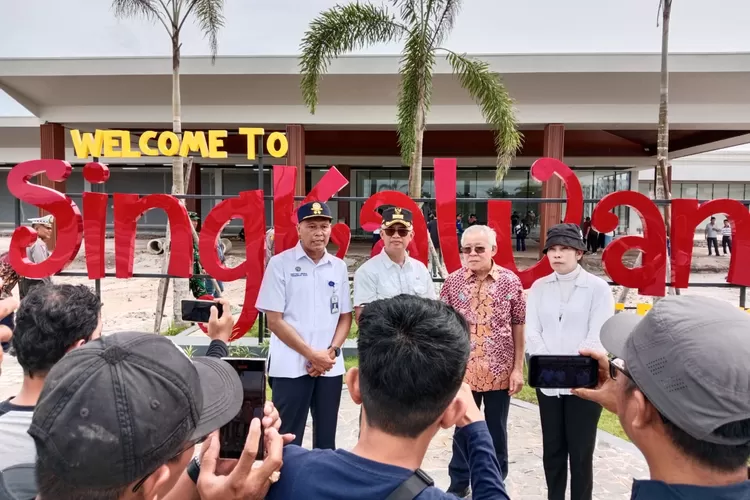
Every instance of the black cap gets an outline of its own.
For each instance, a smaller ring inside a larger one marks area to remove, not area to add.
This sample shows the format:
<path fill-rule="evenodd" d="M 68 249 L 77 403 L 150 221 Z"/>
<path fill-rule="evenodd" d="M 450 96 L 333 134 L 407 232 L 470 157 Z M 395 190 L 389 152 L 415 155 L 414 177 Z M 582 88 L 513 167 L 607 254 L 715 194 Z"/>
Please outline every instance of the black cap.
<path fill-rule="evenodd" d="M 242 386 L 236 372 L 230 365 L 218 358 L 190 358 L 167 338 L 149 333 L 121 332 L 100 338 L 70 352 L 54 365 L 47 377 L 28 432 L 35 440 L 38 459 L 62 481 L 78 487 L 97 489 L 124 487 L 145 477 L 177 455 L 189 445 L 229 422 L 239 413 L 243 398 Z"/>
<path fill-rule="evenodd" d="M 408 228 L 412 227 L 413 214 L 410 210 L 399 207 L 390 207 L 383 211 L 383 227 L 389 227 L 395 224 L 401 224 Z"/>
<path fill-rule="evenodd" d="M 300 222 L 306 219 L 315 218 L 323 218 L 331 220 L 332 218 L 330 209 L 325 202 L 314 201 L 301 205 L 297 211 L 298 221 Z"/>
<path fill-rule="evenodd" d="M 553 226 L 548 230 L 543 251 L 546 254 L 549 248 L 556 245 L 560 245 L 584 251 L 584 253 L 587 249 L 582 232 L 578 225 L 570 223 L 562 223 Z"/>

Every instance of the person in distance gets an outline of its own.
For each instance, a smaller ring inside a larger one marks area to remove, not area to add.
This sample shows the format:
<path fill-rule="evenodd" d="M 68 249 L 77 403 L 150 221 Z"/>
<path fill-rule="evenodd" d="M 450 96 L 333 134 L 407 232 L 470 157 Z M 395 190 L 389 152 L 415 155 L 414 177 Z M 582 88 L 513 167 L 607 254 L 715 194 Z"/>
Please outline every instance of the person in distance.
<path fill-rule="evenodd" d="M 346 382 L 353 401 L 362 405 L 361 434 L 352 452 L 341 450 L 307 450 L 293 445 L 285 446 L 281 478 L 269 490 L 267 500 L 285 500 L 299 498 L 310 500 L 380 500 L 410 499 L 427 500 L 456 498 L 433 486 L 432 480 L 419 469 L 431 441 L 440 428 L 460 427 L 454 437 L 469 466 L 474 500 L 508 500 L 488 428 L 467 384 L 462 383 L 470 351 L 468 326 L 465 319 L 453 308 L 439 301 L 403 294 L 370 302 L 360 315 L 358 349 L 359 366 L 351 368 L 346 375 Z"/>

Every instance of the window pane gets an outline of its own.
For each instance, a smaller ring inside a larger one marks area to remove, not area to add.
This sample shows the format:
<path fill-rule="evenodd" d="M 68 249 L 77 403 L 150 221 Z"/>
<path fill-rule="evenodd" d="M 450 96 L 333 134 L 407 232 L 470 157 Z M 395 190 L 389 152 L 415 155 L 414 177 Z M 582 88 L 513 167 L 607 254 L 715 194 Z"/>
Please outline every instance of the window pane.
<path fill-rule="evenodd" d="M 733 184 L 729 184 L 729 198 L 733 199 L 740 200 L 744 199 L 744 184 L 731 183 Z"/>
<path fill-rule="evenodd" d="M 713 198 L 715 199 L 728 198 L 728 183 L 714 183 L 713 186 Z"/>
<path fill-rule="evenodd" d="M 689 183 L 682 183 L 682 192 L 681 197 L 684 198 L 693 198 L 693 199 L 697 198 L 698 191 L 697 188 L 697 184 Z"/>
<path fill-rule="evenodd" d="M 713 184 L 698 184 L 698 199 L 703 200 L 710 200 L 714 198 L 713 193 Z"/>

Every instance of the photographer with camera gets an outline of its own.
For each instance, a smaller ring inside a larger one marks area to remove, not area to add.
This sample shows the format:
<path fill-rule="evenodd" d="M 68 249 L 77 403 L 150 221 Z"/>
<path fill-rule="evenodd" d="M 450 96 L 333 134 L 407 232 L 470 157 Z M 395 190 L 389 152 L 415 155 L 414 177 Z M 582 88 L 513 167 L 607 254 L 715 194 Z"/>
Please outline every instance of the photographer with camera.
<path fill-rule="evenodd" d="M 593 389 L 575 389 L 573 394 L 597 403 L 617 414 L 624 431 L 643 454 L 649 467 L 650 480 L 634 480 L 632 500 L 685 500 L 698 499 L 747 500 L 750 496 L 747 464 L 750 452 L 750 316 L 744 311 L 721 300 L 694 296 L 669 296 L 659 300 L 644 317 L 629 313 L 619 313 L 605 323 L 601 331 L 601 341 L 608 352 L 615 357 L 610 361 L 605 353 L 582 349 L 581 354 L 594 357 L 599 363 L 599 384 Z M 706 335 L 706 326 L 710 324 L 719 334 Z M 709 319 L 705 314 L 706 310 L 713 311 Z"/>

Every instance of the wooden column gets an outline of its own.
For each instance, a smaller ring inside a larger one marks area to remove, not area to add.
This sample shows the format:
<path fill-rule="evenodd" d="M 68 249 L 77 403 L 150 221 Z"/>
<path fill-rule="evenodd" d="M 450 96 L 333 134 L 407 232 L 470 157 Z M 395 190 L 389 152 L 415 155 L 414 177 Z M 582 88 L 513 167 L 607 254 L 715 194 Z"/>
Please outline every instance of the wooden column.
<path fill-rule="evenodd" d="M 40 155 L 41 159 L 54 159 L 65 160 L 65 130 L 62 125 L 55 123 L 45 123 L 40 126 Z M 66 182 L 52 182 L 44 175 L 37 176 L 37 183 L 43 186 L 49 187 L 62 193 L 66 193 Z M 47 243 L 50 250 L 54 250 L 57 233 L 57 225 L 55 221 L 53 225 L 52 239 Z M 47 212 L 39 208 L 39 216 L 45 216 Z"/>
<path fill-rule="evenodd" d="M 544 135 L 543 156 L 557 159 L 563 162 L 564 152 L 564 124 L 549 124 L 545 126 Z M 560 203 L 542 203 L 540 207 L 540 241 L 539 256 L 542 257 L 542 252 L 546 238 L 546 231 L 552 226 L 559 223 L 562 218 L 562 207 Z M 542 197 L 547 198 L 562 198 L 562 183 L 559 177 L 555 175 L 548 181 L 543 184 Z"/>
<path fill-rule="evenodd" d="M 303 126 L 299 124 L 286 125 L 286 135 L 289 145 L 286 161 L 287 166 L 297 166 L 297 182 L 295 190 L 295 196 L 306 196 L 305 175 L 305 131 Z"/>
<path fill-rule="evenodd" d="M 337 165 L 336 168 L 349 180 L 349 184 L 340 190 L 337 196 L 346 197 L 351 196 L 351 188 L 352 184 L 351 169 L 350 165 Z M 338 201 L 338 215 L 339 219 L 344 218 L 346 224 L 351 227 L 350 218 L 350 202 L 346 201 Z"/>
<path fill-rule="evenodd" d="M 192 166 L 188 184 L 187 194 L 194 194 L 198 195 L 202 194 L 201 173 L 201 164 L 194 162 Z M 192 211 L 197 213 L 200 219 L 199 220 L 197 230 L 200 230 L 202 223 L 202 207 L 201 200 L 192 198 L 194 199 L 185 199 L 188 211 Z"/>

